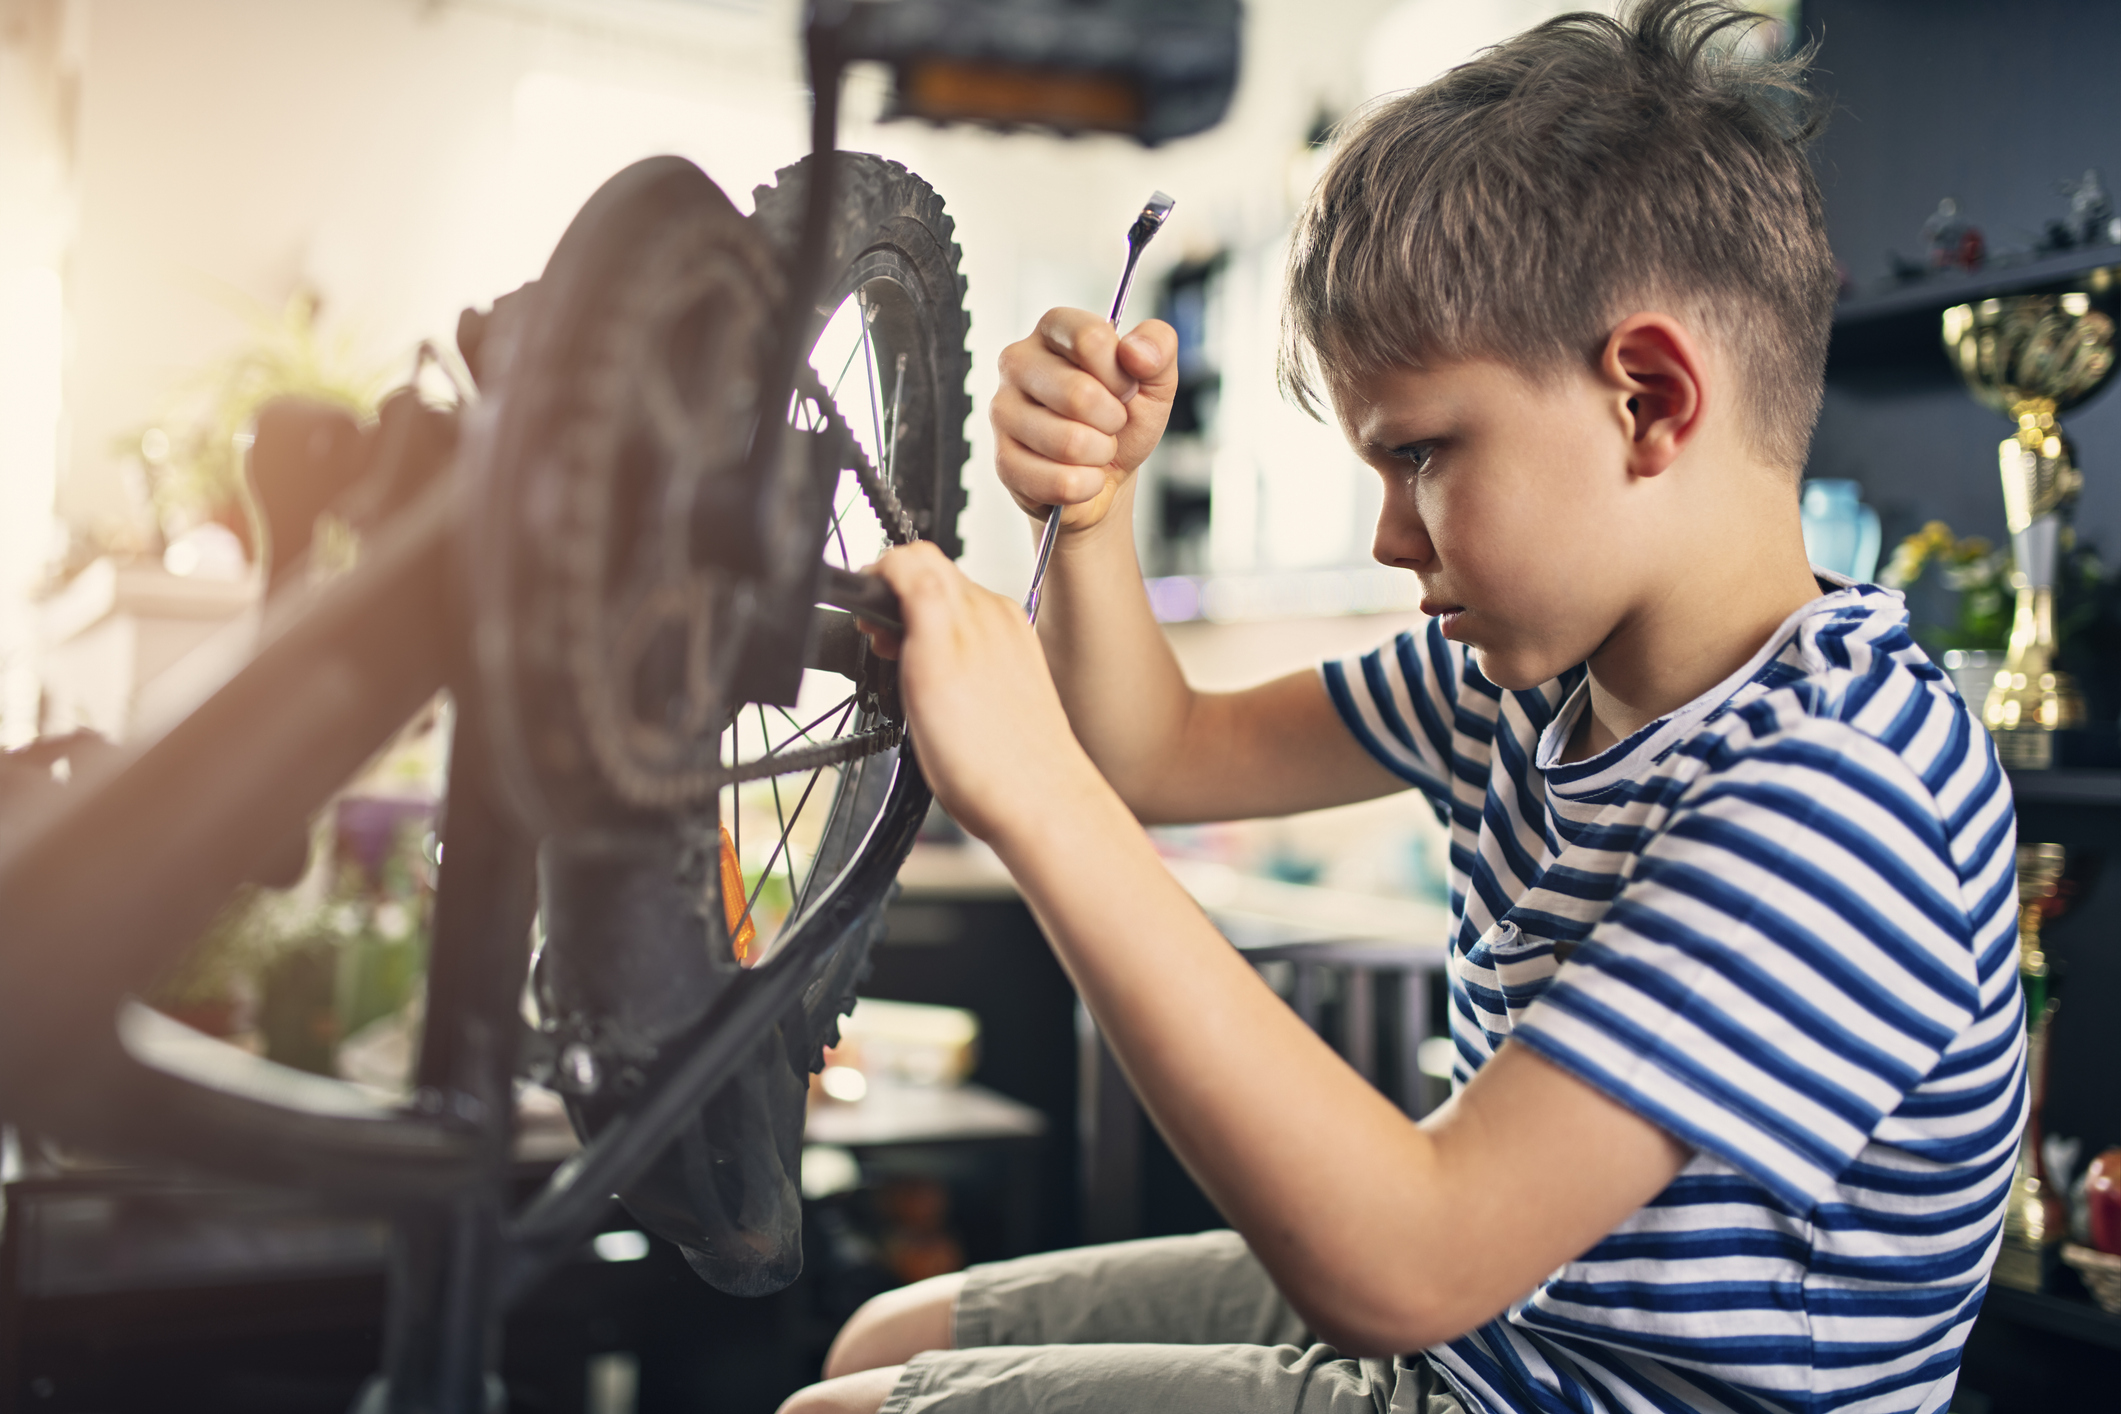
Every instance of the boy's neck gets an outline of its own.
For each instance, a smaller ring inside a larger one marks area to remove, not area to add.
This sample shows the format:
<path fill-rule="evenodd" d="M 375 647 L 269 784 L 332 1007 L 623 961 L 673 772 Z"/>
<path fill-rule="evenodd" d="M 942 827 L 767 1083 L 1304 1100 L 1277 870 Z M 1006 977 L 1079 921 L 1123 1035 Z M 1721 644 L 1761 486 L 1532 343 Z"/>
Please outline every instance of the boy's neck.
<path fill-rule="evenodd" d="M 1804 554 L 1800 529 L 1791 515 L 1791 535 L 1756 544 L 1752 555 L 1726 553 L 1697 565 L 1683 578 L 1672 577 L 1628 614 L 1589 659 L 1588 703 L 1561 758 L 1572 763 L 1594 756 L 1715 687 L 1751 659 L 1790 615 L 1823 592 Z"/>

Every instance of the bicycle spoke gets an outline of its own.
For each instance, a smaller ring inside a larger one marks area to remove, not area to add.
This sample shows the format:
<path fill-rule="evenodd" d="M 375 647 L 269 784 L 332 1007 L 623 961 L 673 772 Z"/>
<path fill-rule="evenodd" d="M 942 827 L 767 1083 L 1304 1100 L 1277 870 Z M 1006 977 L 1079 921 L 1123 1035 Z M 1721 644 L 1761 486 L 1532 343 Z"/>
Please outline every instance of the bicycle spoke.
<path fill-rule="evenodd" d="M 740 933 L 745 923 L 750 920 L 757 900 L 788 842 L 785 833 L 777 844 L 761 872 L 758 882 L 750 891 L 742 914 L 732 930 L 732 934 Z M 822 773 L 821 768 L 814 773 L 796 807 L 798 818 Z M 791 899 L 791 917 L 793 914 L 793 899 Z"/>
<path fill-rule="evenodd" d="M 813 714 L 790 705 L 756 703 L 749 722 L 740 713 L 729 724 L 728 766 L 742 781 L 730 783 L 730 840 L 743 864 L 744 896 L 733 928 L 761 927 L 758 915 L 770 881 L 789 889 L 789 900 L 775 898 L 769 911 L 776 936 L 833 886 L 835 871 L 823 861 L 839 857 L 837 840 L 857 822 L 847 817 L 870 793 L 849 793 L 869 751 L 884 749 L 895 733 L 868 734 L 853 721 L 861 711 L 859 692 L 852 692 Z M 791 425 L 804 429 L 840 428 L 843 434 L 864 426 L 854 404 L 867 402 L 866 435 L 856 433 L 852 463 L 841 468 L 833 502 L 828 504 L 827 564 L 852 570 L 874 536 L 879 546 L 895 542 L 899 532 L 875 501 L 890 498 L 871 481 L 870 465 L 885 488 L 894 487 L 899 477 L 898 452 L 910 401 L 919 422 L 920 398 L 908 394 L 911 354 L 884 340 L 898 328 L 872 328 L 885 311 L 880 287 L 854 289 L 827 322 L 830 333 L 811 354 L 817 366 L 830 367 L 833 340 L 848 342 L 830 379 L 813 382 L 788 412 Z M 764 811 L 770 794 L 776 838 L 755 863 L 742 836 L 744 814 Z M 827 775 L 838 781 L 823 819 L 825 845 L 808 810 Z M 781 776 L 807 775 L 800 789 L 783 789 Z M 767 788 L 747 803 L 743 792 L 762 780 Z M 849 386 L 858 371 L 866 387 Z"/>
<path fill-rule="evenodd" d="M 796 902 L 800 894 L 795 874 L 794 849 L 791 844 L 784 853 L 783 863 L 790 891 L 790 914 L 792 917 Z M 811 787 L 807 785 L 805 791 L 799 799 L 797 812 L 784 827 L 784 842 L 792 831 L 795 821 L 800 819 L 801 807 L 808 800 Z M 777 776 L 773 780 L 777 813 L 780 807 Z M 822 767 L 813 771 L 812 784 L 821 772 Z"/>
<path fill-rule="evenodd" d="M 838 542 L 842 559 L 842 568 L 852 569 L 851 555 L 847 547 L 842 527 L 845 515 L 852 506 L 854 498 L 850 497 L 836 509 L 832 525 L 832 533 Z"/>
<path fill-rule="evenodd" d="M 810 742 L 809 728 L 800 723 L 783 707 L 776 705 L 775 710 L 789 725 L 795 727 L 798 737 Z M 834 711 L 841 704 L 835 704 Z"/>
<path fill-rule="evenodd" d="M 791 745 L 799 739 L 808 739 L 810 732 L 832 714 L 852 705 L 856 699 L 856 694 L 851 694 L 826 709 L 808 724 L 797 727 L 796 734 L 785 739 L 777 746 L 770 748 L 763 760 L 769 759 Z M 793 724 L 795 719 L 783 709 L 777 708 Z"/>
<path fill-rule="evenodd" d="M 795 733 L 774 744 L 761 725 L 762 742 L 766 744 L 765 753 L 749 762 L 740 762 L 740 749 L 733 748 L 727 765 L 732 769 L 740 764 L 755 766 L 774 757 L 800 740 L 816 740 L 810 735 L 825 719 L 855 703 L 857 694 L 850 694 L 831 705 L 806 724 L 799 724 L 791 714 L 777 704 L 775 709 L 795 727 Z"/>
<path fill-rule="evenodd" d="M 731 790 L 732 850 L 737 860 L 741 877 L 742 842 L 741 831 L 741 788 L 733 786 Z M 737 718 L 733 715 L 728 733 L 730 737 L 729 766 L 734 767 L 740 754 L 740 733 L 737 728 Z M 738 928 L 730 928 L 731 938 L 737 936 Z"/>
<path fill-rule="evenodd" d="M 882 460 L 883 448 L 881 424 L 882 420 L 880 377 L 870 333 L 870 321 L 867 301 L 858 292 L 857 297 L 860 302 L 862 318 L 862 348 L 868 387 L 868 401 L 871 413 L 872 437 L 876 460 Z"/>
<path fill-rule="evenodd" d="M 817 861 L 812 861 L 808 875 L 802 883 L 802 895 L 795 896 L 795 905 L 789 914 L 789 918 L 802 913 L 805 904 L 810 902 L 810 890 L 817 882 Z M 835 736 L 846 728 L 846 719 L 855 715 L 855 704 L 849 701 L 839 720 L 830 727 Z M 810 775 L 810 782 L 802 790 L 802 799 L 810 799 L 810 793 L 823 773 L 823 766 Z M 795 803 L 795 816 L 802 819 L 802 800 Z M 831 819 L 828 815 L 825 819 L 825 829 L 831 832 Z"/>
<path fill-rule="evenodd" d="M 864 319 L 864 340 L 850 348 L 848 356 L 831 387 L 829 396 L 837 403 L 840 388 L 851 369 L 856 356 L 861 353 L 866 345 L 866 319 Z M 866 310 L 857 311 L 865 316 Z"/>
<path fill-rule="evenodd" d="M 775 709 L 790 725 L 795 727 L 798 737 L 808 741 L 815 741 L 809 734 L 824 718 L 846 706 L 852 699 L 851 695 L 834 704 L 808 725 L 799 724 L 792 714 L 784 707 L 776 705 Z M 793 742 L 797 738 L 790 738 L 783 743 L 783 747 Z"/>
<path fill-rule="evenodd" d="M 817 878 L 817 860 L 813 858 L 810 870 L 806 875 L 800 892 L 796 893 L 790 914 L 791 918 L 799 916 L 807 903 L 809 893 Z M 802 806 L 809 797 L 824 769 L 820 767 L 813 771 L 802 795 L 799 799 L 796 818 L 800 818 Z M 828 814 L 826 829 L 830 830 L 831 820 Z"/>
<path fill-rule="evenodd" d="M 908 359 L 905 352 L 896 355 L 895 374 L 888 428 L 888 439 L 881 449 L 881 474 L 886 483 L 897 489 L 895 472 L 896 450 L 899 439 L 905 376 Z"/>
<path fill-rule="evenodd" d="M 869 386 L 865 399 L 870 405 L 874 423 L 877 389 L 873 350 L 868 331 L 869 308 L 861 292 L 857 290 L 853 297 L 854 313 L 861 330 L 861 338 L 852 342 L 842 366 L 832 382 L 828 397 L 837 405 L 847 376 L 851 373 L 857 357 L 863 357 L 865 380 Z M 840 549 L 843 567 L 852 568 L 854 556 L 847 544 L 843 521 L 847 510 L 852 504 L 852 497 L 834 511 L 831 534 Z M 828 419 L 821 405 L 815 410 L 814 423 L 823 427 Z M 832 322 L 837 323 L 837 314 Z"/>
<path fill-rule="evenodd" d="M 785 846 L 790 836 L 791 824 L 784 812 L 778 782 L 778 776 L 768 778 L 774 800 L 781 841 Z M 788 848 L 784 860 L 789 881 L 791 908 L 797 893 L 797 888 L 794 874 L 793 849 Z M 758 705 L 757 712 L 762 737 L 769 736 L 764 705 Z"/>

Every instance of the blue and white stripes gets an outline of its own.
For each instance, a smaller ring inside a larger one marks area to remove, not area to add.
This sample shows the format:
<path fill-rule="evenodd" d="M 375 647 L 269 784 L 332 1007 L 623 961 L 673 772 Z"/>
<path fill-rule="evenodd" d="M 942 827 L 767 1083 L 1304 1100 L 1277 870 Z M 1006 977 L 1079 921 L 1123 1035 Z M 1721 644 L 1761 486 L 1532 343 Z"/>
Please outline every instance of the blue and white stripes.
<path fill-rule="evenodd" d="M 1698 1151 L 1673 1186 L 1494 1322 L 1428 1354 L 1486 1411 L 1929 1411 L 1948 1407 L 1961 1349 L 1993 1261 L 2025 1103 L 2024 1011 L 2015 971 L 2014 816 L 1987 734 L 1911 639 L 1897 595 L 1855 586 L 1800 609 L 1733 678 L 1590 761 L 1559 760 L 1586 699 L 1581 668 L 1530 692 L 1501 691 L 1433 625 L 1321 671 L 1344 721 L 1379 761 L 1435 799 L 1452 832 L 1451 1018 L 1459 1084 L 1512 1037 L 1648 1116 Z"/>

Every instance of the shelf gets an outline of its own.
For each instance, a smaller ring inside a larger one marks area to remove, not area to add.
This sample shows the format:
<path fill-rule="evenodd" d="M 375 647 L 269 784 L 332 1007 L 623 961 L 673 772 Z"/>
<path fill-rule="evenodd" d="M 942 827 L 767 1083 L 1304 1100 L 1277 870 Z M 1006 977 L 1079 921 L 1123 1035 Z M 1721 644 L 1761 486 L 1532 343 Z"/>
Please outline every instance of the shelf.
<path fill-rule="evenodd" d="M 1836 333 L 1913 313 L 1935 313 L 1953 305 L 2009 294 L 2075 283 L 2093 270 L 2121 264 L 2121 246 L 2104 245 L 2068 251 L 2007 265 L 1989 265 L 1973 272 L 1936 275 L 1906 284 L 1891 284 L 1845 300 L 1837 307 L 1833 322 Z"/>
<path fill-rule="evenodd" d="M 1042 1138 L 1047 1128 L 1045 1116 L 1036 1109 L 974 1084 L 946 1088 L 917 1086 L 879 1080 L 858 1103 L 820 1102 L 811 1106 L 806 1119 L 805 1142 L 833 1144 L 855 1148 Z"/>
<path fill-rule="evenodd" d="M 2121 770 L 2103 769 L 2058 769 L 2043 771 L 2013 771 L 2008 774 L 2015 802 L 2021 807 L 2059 805 L 2121 808 Z"/>
<path fill-rule="evenodd" d="M 2121 1352 L 2121 1316 L 2110 1315 L 2088 1302 L 1991 1285 L 1983 1301 L 1982 1319 L 1999 1319 Z"/>
<path fill-rule="evenodd" d="M 2007 264 L 1993 264 L 1971 273 L 1942 274 L 1906 284 L 1889 284 L 1843 301 L 1835 311 L 1827 374 L 1831 380 L 1886 374 L 1902 380 L 1958 382 L 1942 347 L 1938 315 L 1950 306 L 2004 295 L 2077 286 L 2093 270 L 2121 265 L 2121 246 L 2098 246 Z"/>

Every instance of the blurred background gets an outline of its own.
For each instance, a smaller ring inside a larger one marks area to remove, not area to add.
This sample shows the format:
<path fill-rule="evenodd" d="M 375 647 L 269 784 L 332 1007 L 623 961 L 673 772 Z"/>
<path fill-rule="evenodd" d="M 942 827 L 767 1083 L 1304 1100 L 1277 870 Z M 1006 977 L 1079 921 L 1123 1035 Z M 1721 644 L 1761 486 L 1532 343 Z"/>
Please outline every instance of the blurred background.
<path fill-rule="evenodd" d="M 748 212 L 754 189 L 808 149 L 795 0 L 0 0 L 0 749 L 83 728 L 122 742 L 156 733 L 243 660 L 262 594 L 240 467 L 260 403 L 293 392 L 371 412 L 432 341 L 431 392 L 447 397 L 457 317 L 532 280 L 583 200 L 622 165 L 658 152 L 691 157 Z M 1124 231 L 1153 188 L 1179 201 L 1137 280 L 1130 315 L 1166 317 L 1180 331 L 1182 391 L 1169 438 L 1145 471 L 1136 531 L 1158 616 L 1197 683 L 1229 688 L 1377 644 L 1414 620 L 1415 584 L 1369 561 L 1376 478 L 1275 390 L 1273 360 L 1287 233 L 1342 119 L 1572 5 L 1564 0 L 1251 0 L 1235 106 L 1219 127 L 1168 146 L 882 123 L 886 76 L 854 71 L 840 141 L 903 162 L 944 196 L 969 278 L 974 409 L 964 567 L 994 590 L 1024 592 L 1034 529 L 995 484 L 986 408 L 999 352 L 1054 304 L 1104 308 L 1125 253 Z M 573 1393 L 520 1408 L 765 1410 L 811 1373 L 838 1318 L 873 1290 L 971 1260 L 1091 1237 L 1194 1230 L 1216 1215 L 1116 1092 L 1066 983 L 1005 877 L 939 820 L 908 870 L 860 1019 L 815 1096 L 809 1284 L 783 1302 L 720 1302 L 624 1215 L 510 1337 L 511 1385 Z M 1821 488 L 1815 528 L 1858 547 L 1840 567 L 1903 585 L 1932 650 L 2000 651 L 2009 567 L 1995 457 L 2005 424 L 1966 395 L 1938 350 L 1935 311 L 2030 266 L 2069 278 L 2106 264 L 2121 234 L 2098 169 L 2119 170 L 2121 6 L 2097 0 L 1759 0 L 1758 52 L 1816 37 L 1833 120 L 1816 156 L 1844 287 L 1825 409 L 1806 474 Z M 127 1229 L 127 1182 L 59 1167 L 48 1202 L 108 1201 L 37 1265 L 21 1238 L 33 1184 L 0 1235 L 0 1408 L 157 1408 L 161 1391 L 228 1375 L 214 1408 L 335 1408 L 373 1361 L 378 1233 L 260 1215 L 252 1194 L 154 1248 L 177 1204 Z M 418 1024 L 446 703 L 434 707 L 318 820 L 308 890 L 236 911 L 156 1005 L 287 1063 L 386 1088 L 401 1084 Z M 1436 1101 L 1450 1056 L 1416 1054 L 1438 1027 L 1446 839 L 1412 796 L 1299 818 L 1157 832 L 1174 868 L 1285 994 L 1411 1113 Z M 2069 1407 L 2039 1371 L 2086 1371 L 2121 1348 L 2121 1318 L 2096 1316 L 2079 1288 L 2056 1310 L 1992 1294 L 1956 1409 Z M 2096 552 L 2121 542 L 2121 412 L 2110 397 L 2068 415 L 2086 475 L 2071 566 L 2086 607 L 2069 631 L 2100 722 L 2121 711 L 2121 587 Z M 2083 1016 L 2121 1016 L 2114 912 L 2091 882 L 2120 857 L 2106 823 L 2100 852 L 2074 854 L 2075 908 L 2050 941 Z M 2121 1139 L 2109 1026 L 2062 1026 L 2055 1044 L 2048 1127 L 2086 1156 Z M 362 1275 L 344 1290 L 211 1274 L 266 1269 L 323 1231 Z M 554 1107 L 526 1119 L 547 1170 L 571 1141 Z M 217 1299 L 112 1304 L 217 1282 Z M 9 1370 L 42 1319 L 47 1364 Z M 1294 948 L 1361 940 L 1369 959 Z"/>
<path fill-rule="evenodd" d="M 753 187 L 804 152 L 807 107 L 788 0 L 8 0 L 0 14 L 0 399 L 0 650 L 8 686 L 0 734 L 18 743 L 38 724 L 37 615 L 29 610 L 101 557 L 193 582 L 154 586 L 191 625 L 137 667 L 149 679 L 243 599 L 245 530 L 233 490 L 247 413 L 263 397 L 292 388 L 364 403 L 404 375 L 422 338 L 448 349 L 457 314 L 535 277 L 571 215 L 602 180 L 636 157 L 671 151 L 697 160 L 748 211 Z M 1183 334 L 1188 395 L 1144 501 L 1141 532 L 1151 574 L 1196 576 L 1159 597 L 1170 618 L 1236 620 L 1410 608 L 1409 588 L 1365 566 L 1376 490 L 1333 433 L 1282 402 L 1271 381 L 1284 232 L 1318 170 L 1326 129 L 1370 97 L 1419 83 L 1483 45 L 1569 7 L 1551 0 L 1335 0 L 1270 3 L 1249 9 L 1242 83 L 1230 119 L 1207 134 L 1149 152 L 1112 137 L 1066 139 L 876 123 L 886 86 L 881 72 L 856 72 L 842 144 L 902 160 L 941 190 L 956 221 L 970 284 L 975 407 L 965 565 L 982 583 L 1019 593 L 1029 571 L 1030 534 L 993 479 L 984 410 L 998 351 L 1053 304 L 1103 305 L 1118 270 L 1126 225 L 1152 187 L 1179 197 L 1173 226 L 1151 249 L 1132 313 L 1171 317 Z M 85 682 L 65 664 L 42 709 L 46 725 L 130 730 L 148 682 Z"/>
<path fill-rule="evenodd" d="M 787 0 L 0 0 L 0 747 L 83 727 L 120 740 L 160 730 L 240 663 L 255 629 L 259 586 L 242 463 L 256 406 L 282 392 L 319 396 L 365 412 L 408 373 L 423 339 L 443 351 L 429 384 L 443 396 L 457 317 L 535 278 L 572 214 L 604 179 L 638 157 L 673 151 L 697 161 L 748 212 L 753 190 L 806 151 L 808 103 Z M 1411 619 L 1418 588 L 1368 559 L 1378 488 L 1336 434 L 1279 397 L 1272 367 L 1287 230 L 1321 167 L 1330 128 L 1372 98 L 1419 84 L 1483 46 L 1572 7 L 1561 0 L 1265 0 L 1246 11 L 1242 78 L 1230 117 L 1206 134 L 1147 151 L 1122 138 L 1007 134 L 881 121 L 887 75 L 858 67 L 849 82 L 841 145 L 901 160 L 943 193 L 965 255 L 973 369 L 964 566 L 985 585 L 1019 595 L 1030 575 L 1033 530 L 995 482 L 986 407 L 1000 350 L 1055 304 L 1103 308 L 1124 255 L 1123 232 L 1152 188 L 1178 197 L 1172 225 L 1149 249 L 1129 317 L 1164 316 L 1180 329 L 1183 390 L 1170 435 L 1145 473 L 1137 530 L 1158 613 L 1197 680 L 1232 687 L 1378 643 Z M 1172 850 L 1290 878 L 1435 899 L 1443 888 L 1442 832 L 1411 797 L 1328 818 L 1170 834 Z M 1765 50 L 1787 45 L 1795 15 L 1781 2 L 1752 41 Z"/>

